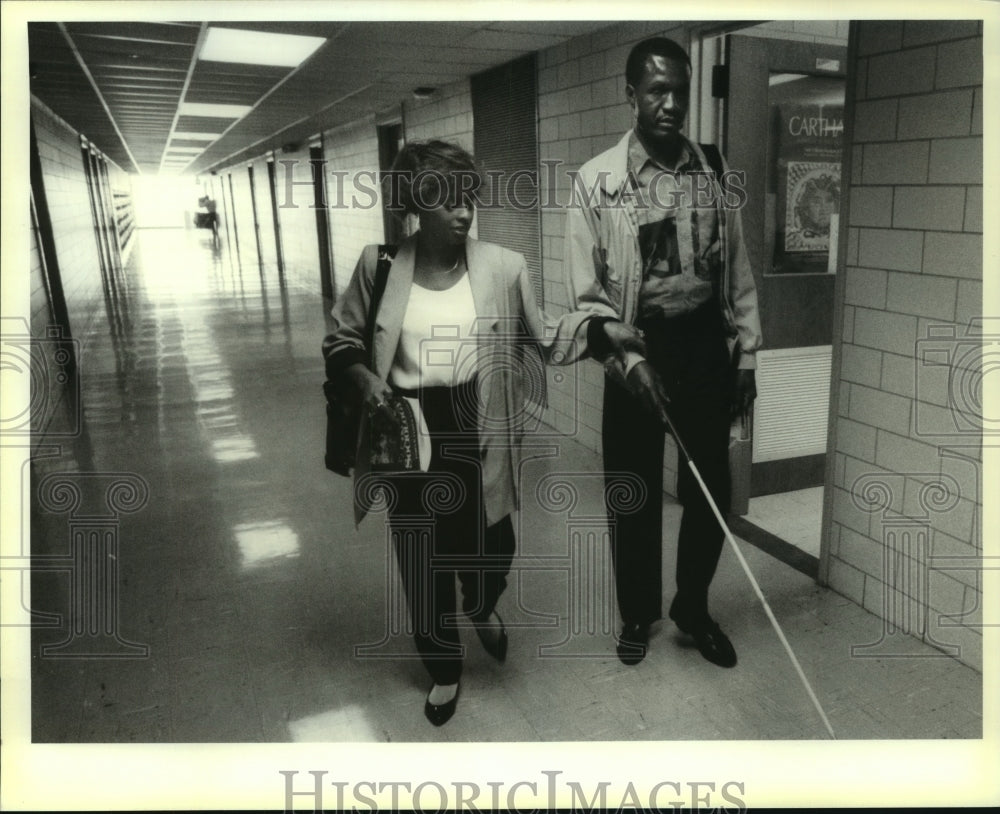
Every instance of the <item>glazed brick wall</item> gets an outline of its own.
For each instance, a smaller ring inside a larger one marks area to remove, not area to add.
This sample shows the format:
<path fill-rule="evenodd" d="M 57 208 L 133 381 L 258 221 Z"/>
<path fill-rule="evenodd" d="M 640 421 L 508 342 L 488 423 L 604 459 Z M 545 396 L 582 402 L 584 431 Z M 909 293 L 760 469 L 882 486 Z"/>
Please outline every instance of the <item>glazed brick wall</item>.
<path fill-rule="evenodd" d="M 234 242 L 234 250 L 238 251 L 241 262 L 248 263 L 258 263 L 258 258 L 254 226 L 254 212 L 251 202 L 249 179 L 246 164 L 240 164 L 219 173 L 225 176 L 224 183 L 228 193 L 231 178 L 232 200 L 233 198 L 232 211 L 227 210 L 226 215 L 229 221 L 227 226 L 231 231 L 231 236 Z"/>
<path fill-rule="evenodd" d="M 779 39 L 791 39 L 795 41 L 830 44 L 846 44 L 848 35 L 848 22 L 844 20 L 774 20 L 758 24 L 748 30 L 739 31 L 739 35 Z"/>
<path fill-rule="evenodd" d="M 975 567 L 944 570 L 942 556 L 959 557 L 968 565 L 981 555 L 981 439 L 974 388 L 962 388 L 976 377 L 966 368 L 976 357 L 970 323 L 982 313 L 982 24 L 974 21 L 885 21 L 856 23 L 857 53 L 853 67 L 855 108 L 851 131 L 851 173 L 844 190 L 849 209 L 837 406 L 833 432 L 834 478 L 831 493 L 828 583 L 881 617 L 887 585 L 906 594 L 917 608 L 923 602 L 916 584 L 901 583 L 895 549 L 886 544 L 905 527 L 910 535 L 927 535 L 927 557 L 910 550 L 917 573 L 927 572 L 927 641 L 960 647 L 959 658 L 981 670 L 982 646 L 977 614 L 982 601 Z"/>
<path fill-rule="evenodd" d="M 225 192 L 225 208 L 216 197 L 219 212 L 222 217 L 221 228 L 230 230 L 229 239 L 234 242 L 233 251 L 238 251 L 241 262 L 255 264 L 260 263 L 265 273 L 277 270 L 277 257 L 267 156 L 259 156 L 250 161 L 246 161 L 218 170 L 220 185 Z M 279 166 L 276 182 L 279 203 L 283 202 L 283 187 L 284 169 Z M 297 240 L 294 227 L 288 236 L 283 235 L 283 247 L 290 238 L 294 245 Z M 233 204 L 230 211 L 229 186 L 231 177 Z M 249 171 L 253 167 L 253 192 L 252 196 Z M 260 246 L 259 257 L 257 245 L 258 235 Z"/>
<path fill-rule="evenodd" d="M 27 325 L 18 318 L 4 319 L 3 324 L 5 353 L 10 353 L 12 359 L 19 357 L 28 363 L 27 332 L 33 339 L 48 338 L 55 324 L 45 281 L 37 229 L 31 228 L 29 240 L 29 320 Z M 58 394 L 62 391 L 58 388 L 49 386 L 50 377 L 59 370 L 55 355 L 55 346 L 50 342 L 38 342 L 32 349 L 30 360 L 32 375 L 26 380 L 27 388 L 45 387 L 47 393 Z M 28 421 L 15 427 L 20 432 L 32 431 L 32 446 L 42 444 L 55 411 L 50 409 L 42 410 L 33 410 Z M 30 391 L 24 396 L 28 403 L 36 402 L 35 393 Z M 8 429 L 14 429 L 13 425 L 8 425 Z"/>
<path fill-rule="evenodd" d="M 98 240 L 80 143 L 80 134 L 37 99 L 32 99 L 30 113 L 35 132 L 45 197 L 52 226 L 56 257 L 48 259 L 51 278 L 46 279 L 39 235 L 31 228 L 29 253 L 30 315 L 28 328 L 35 339 L 53 339 L 55 326 L 49 287 L 60 285 L 67 307 L 70 334 L 75 341 L 76 360 L 82 377 L 102 375 L 110 360 L 88 354 L 90 336 L 109 330 Z M 55 419 L 65 421 L 67 416 L 58 407 L 65 390 L 55 382 L 61 367 L 52 342 L 41 342 L 36 346 L 33 385 L 46 388 L 46 396 L 34 404 L 45 404 L 45 409 L 33 411 L 33 443 L 42 444 Z M 115 214 L 131 212 L 131 187 L 129 175 L 107 160 L 107 183 L 99 176 L 99 190 L 106 209 L 108 234 L 115 260 L 116 285 L 127 286 L 127 277 L 121 273 L 120 264 L 128 258 L 134 241 L 128 240 L 121 247 L 124 257 L 118 254 L 120 240 L 116 240 Z M 41 200 L 36 198 L 36 206 L 41 206 Z"/>
<path fill-rule="evenodd" d="M 327 215 L 330 228 L 335 296 L 344 290 L 364 246 L 385 241 L 380 190 L 376 189 L 379 168 L 377 130 L 374 118 L 368 118 L 323 133 L 328 205 Z M 305 183 L 311 181 L 308 144 L 294 153 L 277 155 L 277 194 L 284 261 L 289 281 L 319 292 L 318 263 L 318 242 L 311 190 Z M 472 106 L 468 79 L 440 88 L 431 100 L 407 100 L 401 110 L 408 140 L 440 138 L 472 150 Z M 237 228 L 242 258 L 256 258 L 249 188 L 245 164 L 222 171 L 219 175 L 233 174 Z M 264 264 L 273 264 L 276 260 L 265 157 L 253 160 L 258 217 Z M 294 184 L 289 207 L 286 175 L 290 170 Z M 289 170 L 279 162 L 294 161 Z"/>
<path fill-rule="evenodd" d="M 429 100 L 407 100 L 403 106 L 403 117 L 405 124 L 405 136 L 408 141 L 434 139 L 440 139 L 458 144 L 470 152 L 474 152 L 471 84 L 469 78 L 441 88 Z"/>
<path fill-rule="evenodd" d="M 265 156 L 261 156 L 251 161 L 254 177 L 252 202 L 255 204 L 258 229 L 259 227 L 261 261 L 266 270 L 277 270 L 277 259 L 274 220 L 270 184 L 268 173 L 268 162 Z"/>
<path fill-rule="evenodd" d="M 31 114 L 35 129 L 45 189 L 54 236 L 57 258 L 73 336 L 82 343 L 81 354 L 85 356 L 85 339 L 94 322 L 103 316 L 103 290 L 96 235 L 78 134 L 57 116 L 36 100 L 32 100 Z"/>
<path fill-rule="evenodd" d="M 314 202 L 313 173 L 309 158 L 309 146 L 307 142 L 296 151 L 276 155 L 276 185 L 285 273 L 289 283 L 301 285 L 312 291 L 321 292 L 319 247 L 316 217 L 316 209 L 312 208 Z M 290 188 L 289 181 L 295 182 Z"/>
<path fill-rule="evenodd" d="M 342 182 L 342 194 L 338 196 L 333 178 L 328 175 L 328 196 L 331 207 L 339 203 L 344 208 L 331 208 L 330 215 L 335 291 L 338 296 L 347 284 L 365 245 L 384 242 L 384 228 L 381 206 L 381 195 L 377 187 L 378 157 L 377 131 L 373 117 L 352 124 L 324 134 L 324 148 L 328 171 L 346 173 Z"/>
<path fill-rule="evenodd" d="M 30 277 L 29 304 L 29 318 L 32 336 L 45 336 L 47 327 L 54 324 L 51 305 L 45 282 L 37 231 L 33 225 L 30 231 L 29 252 L 29 273 Z"/>
<path fill-rule="evenodd" d="M 403 106 L 404 135 L 407 141 L 438 139 L 455 143 L 474 154 L 473 113 L 470 79 L 466 79 L 441 88 L 429 100 L 408 100 Z M 408 217 L 404 232 L 409 233 L 418 228 L 414 217 Z M 478 217 L 470 230 L 470 237 L 478 237 Z"/>

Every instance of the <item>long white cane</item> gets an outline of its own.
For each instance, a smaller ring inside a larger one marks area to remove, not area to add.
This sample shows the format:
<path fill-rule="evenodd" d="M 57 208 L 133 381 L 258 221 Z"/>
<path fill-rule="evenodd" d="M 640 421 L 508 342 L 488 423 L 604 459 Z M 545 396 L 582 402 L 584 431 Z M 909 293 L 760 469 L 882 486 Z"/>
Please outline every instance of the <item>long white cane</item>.
<path fill-rule="evenodd" d="M 831 738 L 837 738 L 823 709 L 800 665 L 777 620 L 766 600 L 760 588 L 719 509 L 703 480 L 693 460 L 682 441 L 666 409 L 664 414 L 671 433 L 680 451 L 706 499 L 754 590 L 805 688 L 807 693 L 820 716 Z"/>

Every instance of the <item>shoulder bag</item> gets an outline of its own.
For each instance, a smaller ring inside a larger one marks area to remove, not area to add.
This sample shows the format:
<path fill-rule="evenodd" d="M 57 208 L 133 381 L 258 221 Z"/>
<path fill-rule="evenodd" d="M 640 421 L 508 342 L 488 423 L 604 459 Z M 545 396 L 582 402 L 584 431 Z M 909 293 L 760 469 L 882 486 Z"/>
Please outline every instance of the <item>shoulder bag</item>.
<path fill-rule="evenodd" d="M 326 400 L 327 424 L 325 454 L 325 467 L 331 471 L 343 476 L 350 476 L 356 461 L 361 414 L 357 400 L 345 391 L 344 382 L 326 380 L 323 387 Z M 373 364 L 375 325 L 379 304 L 384 292 L 396 246 L 380 245 L 371 298 L 366 321 L 364 337 L 367 367 L 372 368 Z"/>

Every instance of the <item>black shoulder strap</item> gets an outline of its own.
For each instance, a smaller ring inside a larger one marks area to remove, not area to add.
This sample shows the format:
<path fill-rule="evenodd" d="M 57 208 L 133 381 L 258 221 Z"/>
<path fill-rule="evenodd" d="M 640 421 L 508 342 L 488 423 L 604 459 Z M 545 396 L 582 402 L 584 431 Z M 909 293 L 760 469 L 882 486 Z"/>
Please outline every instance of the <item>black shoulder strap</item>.
<path fill-rule="evenodd" d="M 703 143 L 699 145 L 705 156 L 710 168 L 715 174 L 721 184 L 723 172 L 723 166 L 721 154 L 718 148 L 715 144 Z"/>
<path fill-rule="evenodd" d="M 378 246 L 378 260 L 373 285 L 372 302 L 371 300 L 373 317 L 377 311 L 378 306 L 385 289 L 390 268 L 398 246 L 386 244 L 383 244 Z"/>
<path fill-rule="evenodd" d="M 380 302 L 385 290 L 392 262 L 398 247 L 395 245 L 383 244 L 378 246 L 378 261 L 376 267 L 372 293 L 366 325 L 366 332 L 365 343 L 368 356 L 368 364 L 369 368 L 373 366 L 375 325 Z"/>

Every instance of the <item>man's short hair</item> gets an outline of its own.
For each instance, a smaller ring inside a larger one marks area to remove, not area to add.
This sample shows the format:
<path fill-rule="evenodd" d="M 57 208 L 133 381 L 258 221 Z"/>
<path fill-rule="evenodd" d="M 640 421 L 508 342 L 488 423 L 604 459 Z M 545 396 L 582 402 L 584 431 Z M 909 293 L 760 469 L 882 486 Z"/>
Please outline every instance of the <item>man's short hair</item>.
<path fill-rule="evenodd" d="M 637 43 L 632 49 L 627 59 L 625 74 L 627 84 L 635 88 L 641 80 L 644 73 L 647 59 L 651 56 L 660 56 L 666 59 L 686 64 L 690 72 L 692 66 L 688 54 L 684 48 L 674 41 L 665 37 L 653 37 Z"/>

